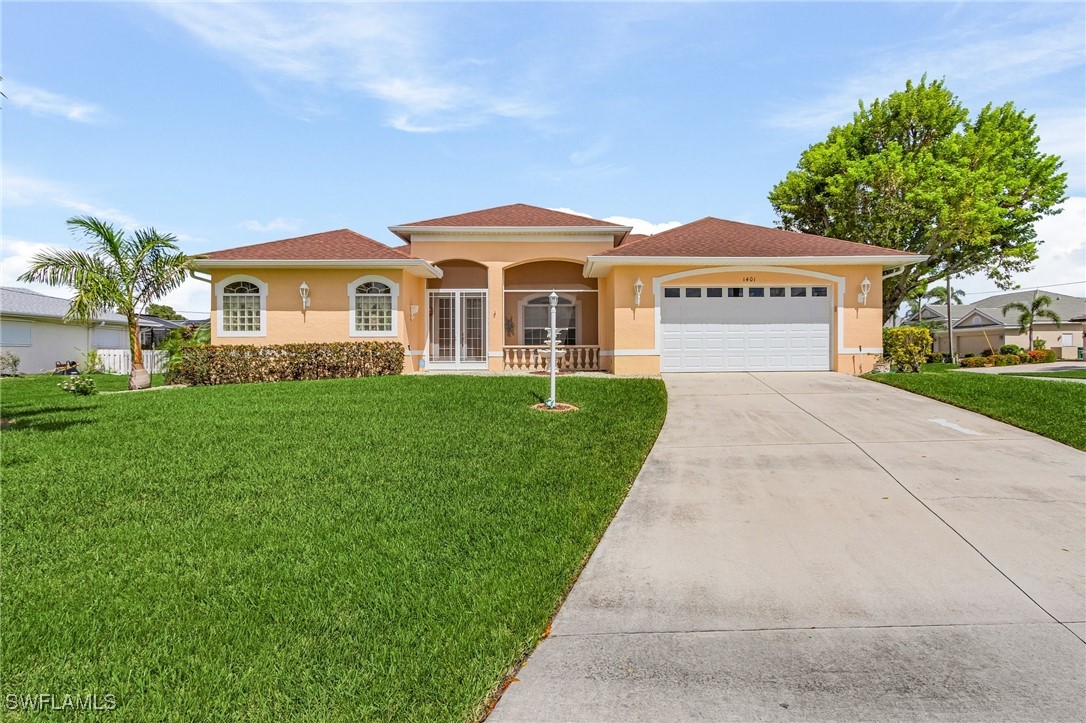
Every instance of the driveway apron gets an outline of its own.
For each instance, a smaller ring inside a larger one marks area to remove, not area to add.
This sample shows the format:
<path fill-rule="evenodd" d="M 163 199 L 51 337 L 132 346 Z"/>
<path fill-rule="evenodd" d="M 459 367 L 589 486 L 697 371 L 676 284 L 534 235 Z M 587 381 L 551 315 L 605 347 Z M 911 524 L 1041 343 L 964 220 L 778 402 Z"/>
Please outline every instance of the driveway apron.
<path fill-rule="evenodd" d="M 1086 453 L 973 413 L 869 381 L 831 373 L 665 375 L 670 407 L 660 436 L 626 500 L 553 623 L 551 634 L 529 658 L 490 717 L 492 721 L 807 720 L 815 719 L 1086 720 Z"/>

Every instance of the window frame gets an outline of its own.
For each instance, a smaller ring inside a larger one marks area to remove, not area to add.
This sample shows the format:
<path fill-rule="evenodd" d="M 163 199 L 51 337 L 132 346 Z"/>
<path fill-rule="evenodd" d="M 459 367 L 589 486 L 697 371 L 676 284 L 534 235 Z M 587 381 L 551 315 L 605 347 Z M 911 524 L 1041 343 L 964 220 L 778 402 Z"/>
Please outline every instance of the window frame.
<path fill-rule="evenodd" d="M 267 336 L 267 304 L 268 284 L 254 276 L 242 274 L 237 274 L 227 277 L 215 284 L 216 304 L 216 330 L 217 336 L 227 338 L 240 338 L 244 337 L 257 338 Z M 258 289 L 260 329 L 256 331 L 224 331 L 224 305 L 225 287 L 237 282 L 247 282 L 255 285 Z"/>
<path fill-rule="evenodd" d="M 362 276 L 347 284 L 347 291 L 349 304 L 348 327 L 349 336 L 355 338 L 398 338 L 399 284 L 391 279 L 381 275 L 370 274 Z M 369 282 L 385 284 L 390 289 L 391 307 L 391 322 L 389 330 L 366 331 L 357 329 L 356 324 L 357 302 L 356 288 L 360 285 Z"/>
<path fill-rule="evenodd" d="M 549 310 L 549 293 L 544 294 L 537 294 L 525 297 L 518 302 L 518 333 L 520 344 L 526 346 L 540 346 L 536 344 L 532 344 L 526 341 L 526 332 L 529 327 L 525 323 L 525 312 L 528 307 L 542 306 Z M 573 308 L 573 329 L 579 338 L 582 331 L 582 311 L 580 299 L 571 295 L 558 292 L 559 300 L 569 301 Z M 546 305 L 531 303 L 539 299 L 547 299 Z M 580 340 L 571 346 L 580 346 Z M 532 326 L 531 329 L 548 328 Z M 570 327 L 556 327 L 560 329 L 567 329 Z"/>

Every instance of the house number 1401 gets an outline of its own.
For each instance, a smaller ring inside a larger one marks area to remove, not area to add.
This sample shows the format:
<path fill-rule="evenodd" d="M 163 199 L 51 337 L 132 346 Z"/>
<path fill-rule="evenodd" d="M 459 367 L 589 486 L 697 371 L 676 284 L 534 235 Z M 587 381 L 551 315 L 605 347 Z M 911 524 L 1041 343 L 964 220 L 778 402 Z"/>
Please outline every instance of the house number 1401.
<path fill-rule="evenodd" d="M 756 282 L 756 277 L 752 276 L 746 276 L 741 280 L 745 283 L 752 283 Z"/>

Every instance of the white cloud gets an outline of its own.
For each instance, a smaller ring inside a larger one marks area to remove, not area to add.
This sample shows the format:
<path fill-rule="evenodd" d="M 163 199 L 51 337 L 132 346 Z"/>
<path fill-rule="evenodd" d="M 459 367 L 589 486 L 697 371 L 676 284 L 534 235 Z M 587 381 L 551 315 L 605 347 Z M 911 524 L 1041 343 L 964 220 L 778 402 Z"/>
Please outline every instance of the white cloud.
<path fill-rule="evenodd" d="M 604 219 L 605 221 L 619 225 L 634 227 L 631 233 L 653 235 L 683 225 L 682 221 L 672 221 L 659 223 L 655 223 L 645 220 L 637 218 L 620 216 L 611 216 Z"/>
<path fill-rule="evenodd" d="M 117 224 L 128 231 L 140 226 L 134 218 L 117 209 L 87 200 L 82 195 L 63 185 L 44 179 L 8 173 L 3 180 L 3 206 L 25 206 L 46 205 L 58 206 L 81 215 L 89 215 Z"/>
<path fill-rule="evenodd" d="M 631 234 L 640 234 L 653 235 L 683 225 L 682 221 L 673 221 L 657 223 L 638 218 L 614 215 L 600 220 L 617 225 L 632 227 Z M 596 218 L 591 215 L 568 208 L 552 208 L 551 210 L 567 213 L 587 218 Z"/>
<path fill-rule="evenodd" d="M 1014 276 L 1014 282 L 1023 288 L 1040 287 L 1086 297 L 1086 197 L 1077 196 L 1069 198 L 1063 205 L 1063 212 L 1058 215 L 1045 217 L 1035 225 L 1039 239 L 1043 241 L 1038 248 L 1038 258 L 1032 271 Z M 967 293 L 966 302 L 973 302 L 997 292 L 991 281 L 983 276 L 974 276 L 955 281 L 955 285 Z"/>
<path fill-rule="evenodd" d="M 966 87 L 974 93 L 989 93 L 994 90 L 1011 87 L 1028 87 L 1037 80 L 1080 65 L 1083 61 L 1081 24 L 1064 22 L 1030 32 L 1024 32 L 1012 25 L 1002 33 L 993 28 L 984 28 L 974 33 L 963 33 L 959 28 L 952 33 L 931 37 L 923 47 L 888 46 L 875 55 L 861 59 L 866 71 L 848 78 L 827 78 L 831 89 L 808 104 L 798 100 L 770 117 L 769 124 L 781 128 L 806 130 L 825 129 L 848 121 L 856 110 L 859 98 L 869 102 L 903 88 L 905 79 L 917 80 L 926 72 L 930 80 L 946 76 L 948 88 L 961 95 Z"/>
<path fill-rule="evenodd" d="M 480 125 L 494 118 L 536 119 L 549 113 L 547 107 L 527 92 L 522 78 L 488 78 L 491 64 L 475 60 L 440 57 L 443 36 L 428 29 L 434 8 L 373 4 L 284 4 L 262 5 L 242 3 L 155 3 L 152 8 L 218 52 L 240 61 L 244 68 L 280 82 L 294 81 L 321 92 L 357 92 L 383 102 L 387 107 L 386 124 L 403 131 L 426 133 L 456 130 Z"/>
<path fill-rule="evenodd" d="M 278 217 L 266 223 L 262 223 L 255 220 L 246 220 L 239 224 L 239 227 L 250 231 L 264 233 L 268 232 L 289 231 L 296 231 L 300 226 L 300 221 L 296 219 L 290 219 Z"/>
<path fill-rule="evenodd" d="M 569 158 L 570 162 L 579 166 L 583 165 L 597 158 L 610 150 L 611 146 L 610 138 L 602 138 L 583 149 L 573 152 Z"/>
<path fill-rule="evenodd" d="M 74 122 L 89 123 L 103 122 L 107 117 L 100 106 L 90 103 L 79 101 L 48 91 L 11 80 L 4 80 L 4 92 L 11 107 L 22 109 L 37 115 L 59 116 Z"/>

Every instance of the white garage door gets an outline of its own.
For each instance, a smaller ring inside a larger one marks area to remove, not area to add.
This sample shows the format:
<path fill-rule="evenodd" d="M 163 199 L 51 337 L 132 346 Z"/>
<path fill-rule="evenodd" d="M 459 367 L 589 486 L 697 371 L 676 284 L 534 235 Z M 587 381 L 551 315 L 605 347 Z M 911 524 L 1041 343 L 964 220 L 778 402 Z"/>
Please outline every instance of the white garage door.
<path fill-rule="evenodd" d="M 789 371 L 830 370 L 832 306 L 828 286 L 783 286 L 705 287 L 683 287 L 665 287 L 661 304 L 662 368 L 664 372 L 725 371 Z"/>

